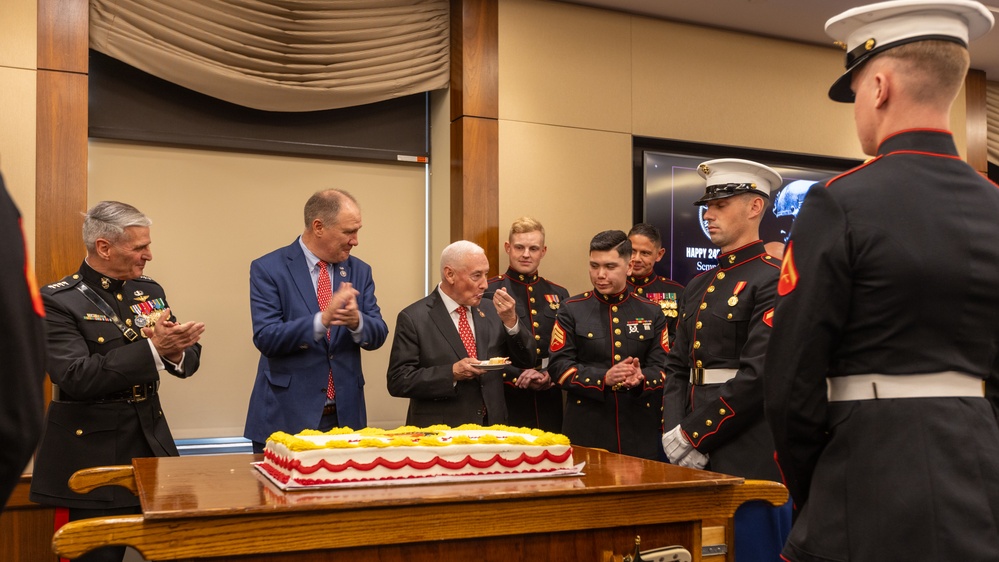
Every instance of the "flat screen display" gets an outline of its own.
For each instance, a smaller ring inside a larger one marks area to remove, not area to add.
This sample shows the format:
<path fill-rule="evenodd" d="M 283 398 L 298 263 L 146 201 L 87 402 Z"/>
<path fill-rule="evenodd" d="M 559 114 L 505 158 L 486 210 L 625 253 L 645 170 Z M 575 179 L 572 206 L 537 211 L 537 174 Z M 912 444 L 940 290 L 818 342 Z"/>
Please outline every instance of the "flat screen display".
<path fill-rule="evenodd" d="M 742 151 L 729 147 L 718 147 L 713 151 L 709 145 L 695 145 L 696 152 L 643 148 L 635 161 L 640 161 L 641 192 L 636 199 L 642 201 L 641 209 L 636 209 L 636 222 L 649 222 L 660 229 L 666 254 L 656 266 L 656 272 L 684 284 L 698 274 L 715 266 L 719 249 L 710 241 L 703 218 L 705 207 L 693 205 L 704 193 L 705 181 L 696 171 L 701 162 L 717 158 L 744 158 L 770 166 L 782 176 L 783 182 L 781 189 L 771 195 L 770 203 L 761 223 L 760 236 L 774 255 L 781 255 L 792 225 L 807 191 L 814 184 L 857 165 L 859 161 L 756 151 Z"/>

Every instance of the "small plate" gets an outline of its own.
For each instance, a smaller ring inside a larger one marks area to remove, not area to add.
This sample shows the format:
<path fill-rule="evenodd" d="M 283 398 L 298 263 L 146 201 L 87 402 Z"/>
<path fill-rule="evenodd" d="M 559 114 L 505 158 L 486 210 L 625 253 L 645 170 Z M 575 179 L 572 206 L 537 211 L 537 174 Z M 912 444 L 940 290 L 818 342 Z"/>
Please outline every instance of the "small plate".
<path fill-rule="evenodd" d="M 500 370 L 509 365 L 513 363 L 509 361 L 501 364 L 497 364 L 481 363 L 474 365 L 478 368 L 489 371 L 492 370 Z"/>

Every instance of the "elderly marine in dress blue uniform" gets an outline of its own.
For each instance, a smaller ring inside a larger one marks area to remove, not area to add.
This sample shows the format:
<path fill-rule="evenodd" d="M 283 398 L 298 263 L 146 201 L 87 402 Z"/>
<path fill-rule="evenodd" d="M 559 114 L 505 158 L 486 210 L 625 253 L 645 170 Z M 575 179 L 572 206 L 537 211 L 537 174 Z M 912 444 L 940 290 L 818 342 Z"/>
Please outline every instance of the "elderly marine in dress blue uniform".
<path fill-rule="evenodd" d="M 694 204 L 707 206 L 704 216 L 712 242 L 721 248 L 717 267 L 694 278 L 685 289 L 675 343 L 667 359 L 667 380 L 664 392 L 664 450 L 672 463 L 750 478 L 780 481 L 771 437 L 763 413 L 763 384 L 765 352 L 770 332 L 780 261 L 767 254 L 758 232 L 771 193 L 780 188 L 782 179 L 775 171 L 758 163 L 739 159 L 721 159 L 702 162 L 697 172 L 706 179 L 706 194 Z M 776 560 L 790 523 L 790 506 L 776 512 L 751 513 L 749 506 L 736 514 L 736 555 L 738 560 Z M 767 533 L 762 532 L 761 518 L 771 525 Z"/>
<path fill-rule="evenodd" d="M 999 189 L 962 161 L 948 129 L 952 103 L 963 87 L 968 63 L 967 43 L 990 30 L 994 17 L 978 2 L 907 0 L 857 7 L 827 21 L 826 32 L 847 45 L 847 71 L 828 92 L 835 101 L 853 102 L 858 138 L 871 161 L 811 188 L 791 232 L 783 263 L 766 370 L 766 407 L 782 471 L 798 512 L 783 555 L 784 559 L 799 562 L 835 560 L 999 560 L 999 428 L 992 408 L 983 395 L 983 379 L 990 388 L 999 378 L 999 220 Z"/>

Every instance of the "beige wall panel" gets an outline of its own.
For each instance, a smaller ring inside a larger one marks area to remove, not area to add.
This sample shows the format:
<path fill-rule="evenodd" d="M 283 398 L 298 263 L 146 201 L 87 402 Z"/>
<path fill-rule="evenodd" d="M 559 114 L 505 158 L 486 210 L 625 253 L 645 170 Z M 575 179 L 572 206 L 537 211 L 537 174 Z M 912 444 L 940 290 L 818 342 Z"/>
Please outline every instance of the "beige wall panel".
<path fill-rule="evenodd" d="M 631 17 L 623 14 L 553 2 L 534 0 L 505 0 L 499 4 L 499 115 L 501 119 L 622 132 L 629 132 L 631 125 Z"/>
<path fill-rule="evenodd" d="M 403 424 L 407 402 L 387 396 L 385 376 L 396 316 L 401 308 L 423 296 L 424 216 L 425 171 L 423 166 L 336 161 L 134 145 L 92 140 L 90 144 L 89 205 L 103 199 L 118 199 L 135 205 L 153 219 L 153 261 L 147 266 L 146 273 L 164 286 L 180 320 L 201 320 L 207 324 L 201 370 L 188 381 L 166 376 L 161 389 L 167 415 L 176 438 L 241 435 L 259 354 L 253 346 L 249 306 L 249 264 L 253 259 L 292 242 L 304 229 L 302 211 L 306 199 L 317 190 L 332 187 L 344 188 L 356 196 L 362 208 L 363 220 L 359 246 L 352 253 L 372 265 L 379 304 L 390 330 L 388 342 L 378 351 L 362 353 L 369 424 L 388 428 Z"/>
<path fill-rule="evenodd" d="M 31 258 L 36 259 L 34 248 L 35 219 L 36 143 L 36 71 L 0 66 L 0 146 L 0 168 L 8 191 L 17 205 L 23 217 L 23 224 Z"/>
<path fill-rule="evenodd" d="M 0 67 L 9 67 L 27 69 L 37 69 L 37 0 L 3 0 L 0 6 L 0 59 Z"/>
<path fill-rule="evenodd" d="M 958 149 L 960 156 L 967 161 L 967 142 L 968 138 L 967 115 L 967 94 L 966 90 L 963 86 L 952 107 L 950 121 L 955 143 Z"/>
<path fill-rule="evenodd" d="M 501 120 L 499 124 L 500 181 L 499 216 L 501 241 L 506 241 L 511 222 L 521 215 L 532 215 L 545 226 L 548 252 L 541 266 L 541 274 L 566 287 L 573 295 L 591 288 L 588 275 L 588 243 L 595 233 L 609 229 L 629 230 L 631 224 L 632 202 L 631 137 L 627 134 L 603 132 Z M 508 264 L 507 256 L 502 254 L 499 268 L 504 271 Z"/>
<path fill-rule="evenodd" d="M 427 262 L 429 277 L 429 287 L 434 287 L 440 282 L 439 257 L 443 249 L 451 242 L 450 225 L 450 129 L 450 90 L 438 90 L 431 92 L 431 144 L 430 177 L 430 242 Z"/>
<path fill-rule="evenodd" d="M 634 17 L 634 135 L 845 157 L 860 157 L 862 153 L 853 133 L 852 105 L 833 102 L 827 98 L 827 90 L 842 68 L 843 54 L 837 50 L 639 17 Z"/>

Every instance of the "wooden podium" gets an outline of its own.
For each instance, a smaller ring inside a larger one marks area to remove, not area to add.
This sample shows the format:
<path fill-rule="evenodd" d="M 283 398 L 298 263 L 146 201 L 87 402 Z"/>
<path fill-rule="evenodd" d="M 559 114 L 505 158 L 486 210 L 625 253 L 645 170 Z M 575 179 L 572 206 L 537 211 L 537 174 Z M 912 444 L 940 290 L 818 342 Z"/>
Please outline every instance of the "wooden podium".
<path fill-rule="evenodd" d="M 134 489 L 142 502 L 142 515 L 85 519 L 64 525 L 52 538 L 55 553 L 73 558 L 101 545 L 129 545 L 153 561 L 177 560 L 267 562 L 352 560 L 416 562 L 483 561 L 599 562 L 630 552 L 638 534 L 644 549 L 680 544 L 690 551 L 695 562 L 701 559 L 701 523 L 707 519 L 729 519 L 745 501 L 762 500 L 778 506 L 787 501 L 787 490 L 779 484 L 693 470 L 575 446 L 575 462 L 585 462 L 584 475 L 529 479 L 291 491 L 281 491 L 250 465 L 262 456 L 230 455 L 134 459 L 133 466 L 83 471 L 75 484 L 86 487 L 112 483 Z"/>

